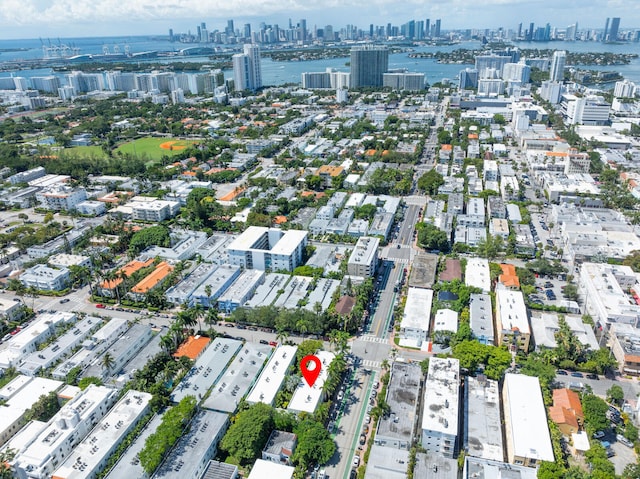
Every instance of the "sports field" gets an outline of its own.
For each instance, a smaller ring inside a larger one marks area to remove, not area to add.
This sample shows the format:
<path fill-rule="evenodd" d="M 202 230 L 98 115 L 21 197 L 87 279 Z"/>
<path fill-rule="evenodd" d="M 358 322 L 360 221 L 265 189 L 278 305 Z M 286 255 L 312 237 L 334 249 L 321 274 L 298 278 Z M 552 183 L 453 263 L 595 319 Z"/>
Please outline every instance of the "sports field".
<path fill-rule="evenodd" d="M 79 146 L 75 147 L 64 148 L 64 155 L 68 157 L 75 157 L 98 158 L 106 158 L 107 155 L 100 146 Z"/>
<path fill-rule="evenodd" d="M 171 156 L 176 155 L 189 146 L 198 142 L 187 140 L 177 140 L 162 138 L 143 138 L 120 145 L 116 150 L 124 154 L 127 153 L 140 157 L 146 156 L 148 159 L 159 160 L 164 155 Z"/>

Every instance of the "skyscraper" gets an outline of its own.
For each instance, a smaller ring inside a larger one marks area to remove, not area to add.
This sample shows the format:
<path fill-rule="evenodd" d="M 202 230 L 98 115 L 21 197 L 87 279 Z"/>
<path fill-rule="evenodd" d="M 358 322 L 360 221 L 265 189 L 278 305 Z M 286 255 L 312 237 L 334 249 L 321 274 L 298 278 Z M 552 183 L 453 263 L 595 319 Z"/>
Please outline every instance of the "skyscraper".
<path fill-rule="evenodd" d="M 388 71 L 389 55 L 389 50 L 385 47 L 374 45 L 364 45 L 351 48 L 351 88 L 366 87 L 381 87 L 383 84 L 383 74 Z"/>
<path fill-rule="evenodd" d="M 552 81 L 562 82 L 564 78 L 564 69 L 566 61 L 566 51 L 555 51 L 552 58 L 550 69 L 550 74 L 549 78 L 551 82 Z"/>
<path fill-rule="evenodd" d="M 609 33 L 609 37 L 606 41 L 612 42 L 616 42 L 618 38 L 618 34 L 620 22 L 620 17 L 613 17 L 611 23 L 611 25 Z"/>
<path fill-rule="evenodd" d="M 609 31 L 609 27 L 610 19 L 608 16 L 606 20 L 603 36 L 601 41 L 606 42 L 608 38 Z"/>
<path fill-rule="evenodd" d="M 534 26 L 535 28 L 534 22 L 531 22 L 529 28 L 527 38 L 528 41 L 532 41 L 534 36 Z"/>
<path fill-rule="evenodd" d="M 435 28 L 435 37 L 438 38 L 441 36 L 441 19 L 436 19 Z"/>
<path fill-rule="evenodd" d="M 250 90 L 254 91 L 262 87 L 260 48 L 258 45 L 244 44 L 244 54 L 237 54 L 232 56 L 235 87 L 236 91 Z"/>

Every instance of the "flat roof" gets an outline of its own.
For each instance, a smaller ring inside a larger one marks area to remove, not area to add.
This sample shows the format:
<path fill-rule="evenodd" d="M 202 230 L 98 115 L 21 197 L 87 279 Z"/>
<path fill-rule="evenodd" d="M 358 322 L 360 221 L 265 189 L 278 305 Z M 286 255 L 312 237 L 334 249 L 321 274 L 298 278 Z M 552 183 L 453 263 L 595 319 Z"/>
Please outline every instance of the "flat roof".
<path fill-rule="evenodd" d="M 362 264 L 367 265 L 372 263 L 377 251 L 380 241 L 378 237 L 372 237 L 364 236 L 359 238 L 352 252 L 348 262 L 351 264 Z"/>
<path fill-rule="evenodd" d="M 407 475 L 407 467 L 409 463 L 409 450 L 403 449 L 385 447 L 375 444 L 371 448 L 367 464 L 365 477 L 368 479 L 406 479 Z M 351 463 L 350 457 L 347 462 Z"/>
<path fill-rule="evenodd" d="M 500 319 L 502 330 L 513 330 L 516 328 L 523 334 L 531 334 L 528 318 L 527 310 L 522 292 L 502 289 L 496 290 L 496 314 Z"/>
<path fill-rule="evenodd" d="M 33 377 L 19 375 L 6 385 L 0 391 L 0 398 L 7 402 L 0 406 L 0 436 L 22 416 L 42 396 L 58 390 L 64 382 L 45 378 Z"/>
<path fill-rule="evenodd" d="M 392 362 L 390 378 L 388 385 L 386 401 L 390 408 L 390 414 L 380 418 L 376 435 L 376 445 L 383 439 L 391 438 L 412 444 L 413 432 L 419 395 L 420 384 L 423 374 L 420 366 L 416 363 Z"/>
<path fill-rule="evenodd" d="M 433 290 L 429 289 L 417 288 L 410 287 L 408 290 L 407 298 L 401 323 L 401 329 L 419 329 L 429 332 L 429 327 L 431 311 L 431 307 L 433 298 Z"/>
<path fill-rule="evenodd" d="M 211 391 L 211 393 L 202 406 L 207 409 L 220 411 L 234 414 L 241 399 L 245 397 L 250 388 L 254 383 L 265 362 L 272 352 L 272 346 L 247 342 L 243 346 L 216 385 Z"/>
<path fill-rule="evenodd" d="M 85 339 L 93 329 L 97 328 L 102 323 L 101 319 L 94 317 L 87 317 L 82 320 L 77 322 L 74 327 L 60 337 L 46 348 L 40 351 L 36 351 L 27 356 L 19 367 L 22 372 L 34 374 L 42 368 L 47 368 L 55 362 L 68 354 L 71 350 Z"/>
<path fill-rule="evenodd" d="M 514 465 L 499 461 L 488 460 L 474 457 L 466 456 L 464 468 L 463 479 L 537 479 L 537 468 Z"/>
<path fill-rule="evenodd" d="M 297 346 L 289 345 L 280 345 L 273 353 L 267 364 L 263 370 L 258 380 L 245 400 L 250 403 L 262 402 L 266 404 L 272 405 L 276 395 L 284 379 L 290 365 L 295 361 L 296 357 Z"/>
<path fill-rule="evenodd" d="M 152 395 L 144 392 L 129 390 L 112 409 L 108 412 L 85 438 L 71 453 L 53 474 L 52 479 L 77 479 L 90 477 L 100 471 L 102 461 L 112 454 L 115 449 L 134 426 L 143 414 L 147 411 Z"/>
<path fill-rule="evenodd" d="M 238 468 L 234 465 L 216 461 L 214 460 L 210 460 L 205 470 L 199 479 L 235 479 L 238 472 Z"/>
<path fill-rule="evenodd" d="M 266 461 L 261 459 L 257 459 L 247 479 L 263 479 L 267 478 L 272 479 L 290 479 L 293 477 L 294 467 L 275 463 L 270 461 Z"/>
<path fill-rule="evenodd" d="M 201 284 L 212 274 L 217 270 L 218 266 L 214 264 L 206 263 L 201 263 L 185 278 L 176 285 L 168 289 L 165 294 L 167 298 L 174 302 L 185 302 Z"/>
<path fill-rule="evenodd" d="M 229 362 L 242 346 L 242 342 L 237 340 L 222 338 L 216 338 L 202 354 L 198 359 L 195 364 L 173 391 L 171 398 L 173 402 L 177 403 L 187 396 L 193 396 L 197 398 L 201 398 L 205 396 L 208 390 L 215 384 L 226 368 Z"/>
<path fill-rule="evenodd" d="M 80 422 L 88 424 L 89 416 L 104 408 L 108 409 L 108 403 L 115 399 L 118 393 L 116 390 L 102 386 L 97 386 L 92 384 L 78 395 L 65 404 L 48 423 L 38 436 L 23 450 L 16 455 L 14 461 L 22 470 L 32 466 L 34 471 L 38 471 L 50 461 L 52 452 L 68 439 L 73 434 L 79 434 L 75 427 L 67 427 L 67 424 L 72 424 L 77 415 Z M 65 428 L 60 426 L 61 421 Z M 99 412 L 98 417 L 102 416 Z"/>
<path fill-rule="evenodd" d="M 438 262 L 438 256 L 433 254 L 419 252 L 414 258 L 413 262 L 411 264 L 411 270 L 409 278 L 409 287 L 427 288 L 431 288 L 435 281 L 436 273 Z"/>
<path fill-rule="evenodd" d="M 328 375 L 328 370 L 331 363 L 335 357 L 334 353 L 322 350 L 315 353 L 315 355 L 322 362 L 320 373 L 312 388 L 301 378 L 297 388 L 294 392 L 287 409 L 296 412 L 304 412 L 313 413 L 323 398 L 323 387 Z"/>
<path fill-rule="evenodd" d="M 292 276 L 289 282 L 281 289 L 285 290 L 278 297 L 274 303 L 275 306 L 282 306 L 291 309 L 296 309 L 300 300 L 306 298 L 308 290 L 314 278 L 302 276 Z"/>
<path fill-rule="evenodd" d="M 303 242 L 307 237 L 309 232 L 302 230 L 286 230 L 284 235 L 280 238 L 270 251 L 272 255 L 279 255 L 288 256 L 294 253 L 302 241 Z"/>
<path fill-rule="evenodd" d="M 76 313 L 58 312 L 39 314 L 34 321 L 15 335 L 10 338 L 5 344 L 10 348 L 20 349 L 29 344 L 35 339 L 39 338 L 45 331 L 52 330 L 60 323 L 73 322 L 77 319 Z"/>
<path fill-rule="evenodd" d="M 465 271 L 465 285 L 481 288 L 483 292 L 491 292 L 491 283 L 488 259 L 478 258 L 468 258 Z"/>
<path fill-rule="evenodd" d="M 307 298 L 307 303 L 302 307 L 310 311 L 314 311 L 316 303 L 320 303 L 323 311 L 329 308 L 332 301 L 334 292 L 338 289 L 340 282 L 339 280 L 324 278 L 319 278 L 314 289 L 310 291 Z"/>
<path fill-rule="evenodd" d="M 468 455 L 493 460 L 500 461 L 504 460 L 500 407 L 500 399 L 498 382 L 482 377 L 473 377 L 469 376 L 466 380 L 464 413 L 465 421 L 464 446 Z"/>
<path fill-rule="evenodd" d="M 123 479 L 140 478 L 145 477 L 145 473 L 139 460 L 138 455 L 143 448 L 147 437 L 154 433 L 160 425 L 165 413 L 159 413 L 152 418 L 146 426 L 125 451 L 106 477 L 108 479 Z"/>
<path fill-rule="evenodd" d="M 450 309 L 437 309 L 434 319 L 434 324 L 433 331 L 450 331 L 457 332 L 458 328 L 458 313 Z"/>
<path fill-rule="evenodd" d="M 265 277 L 264 283 L 258 286 L 252 298 L 247 301 L 246 305 L 251 308 L 259 306 L 264 306 L 271 305 L 278 296 L 279 292 L 290 279 L 290 275 L 278 273 L 268 273 Z"/>
<path fill-rule="evenodd" d="M 543 400 L 538 378 L 525 375 L 509 373 L 505 375 L 503 388 L 505 415 L 505 432 L 507 439 L 507 444 L 511 444 L 514 456 L 530 458 L 552 462 L 555 460 L 549 431 L 545 406 Z"/>
<path fill-rule="evenodd" d="M 228 281 L 233 278 L 239 275 L 241 270 L 240 266 L 230 265 L 221 265 L 210 275 L 193 291 L 192 296 L 199 297 L 209 297 L 206 292 L 207 286 L 211 286 L 211 297 L 217 299 L 229 286 Z"/>
<path fill-rule="evenodd" d="M 251 290 L 255 288 L 256 284 L 264 280 L 266 272 L 259 270 L 248 269 L 243 271 L 218 299 L 219 302 L 229 302 L 234 303 L 246 297 Z"/>
<path fill-rule="evenodd" d="M 485 338 L 493 340 L 494 336 L 493 313 L 491 297 L 489 294 L 483 293 L 472 293 L 470 296 L 470 326 L 474 335 L 478 338 Z"/>
<path fill-rule="evenodd" d="M 191 422 L 189 430 L 181 436 L 177 444 L 172 449 L 169 455 L 156 472 L 153 477 L 159 479 L 171 479 L 197 478 L 196 473 L 200 466 L 204 457 L 211 449 L 215 450 L 218 442 L 221 438 L 223 432 L 228 428 L 229 416 L 223 413 L 205 410 L 200 410 L 195 416 Z"/>
<path fill-rule="evenodd" d="M 460 365 L 458 360 L 453 358 L 444 359 L 432 357 L 429 362 L 429 368 L 424 390 L 422 429 L 457 436 L 458 430 Z"/>
<path fill-rule="evenodd" d="M 457 459 L 449 458 L 433 453 L 416 453 L 416 461 L 414 469 L 414 477 L 417 478 L 440 479 L 458 479 L 458 468 Z M 502 479 L 511 479 L 509 478 L 503 477 Z"/>

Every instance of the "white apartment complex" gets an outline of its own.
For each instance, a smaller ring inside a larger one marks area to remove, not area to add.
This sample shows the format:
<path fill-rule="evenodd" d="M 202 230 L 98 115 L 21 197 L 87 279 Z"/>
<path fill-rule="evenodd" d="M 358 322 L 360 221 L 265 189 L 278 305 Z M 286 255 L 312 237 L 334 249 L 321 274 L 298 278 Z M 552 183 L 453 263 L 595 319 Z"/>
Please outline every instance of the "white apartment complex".
<path fill-rule="evenodd" d="M 454 457 L 457 448 L 458 434 L 460 371 L 459 360 L 451 358 L 444 359 L 432 357 L 429 362 L 429 368 L 424 387 L 422 426 L 422 447 L 428 451 L 450 458 Z"/>
<path fill-rule="evenodd" d="M 72 399 L 48 422 L 46 427 L 20 450 L 13 459 L 12 464 L 18 477 L 22 479 L 41 479 L 50 478 L 55 470 L 63 461 L 94 427 L 108 411 L 116 400 L 118 394 L 116 390 L 101 386 L 91 385 Z"/>
<path fill-rule="evenodd" d="M 528 352 L 530 342 L 531 334 L 527 310 L 522 292 L 503 289 L 496 289 L 496 329 L 498 340 L 496 345 L 503 345 L 523 351 Z"/>
<path fill-rule="evenodd" d="M 230 265 L 240 266 L 246 269 L 255 269 L 276 271 L 281 270 L 292 271 L 302 263 L 303 253 L 307 243 L 308 231 L 292 230 L 284 231 L 274 228 L 250 226 L 227 247 Z"/>
<path fill-rule="evenodd" d="M 380 241 L 378 237 L 372 237 L 364 236 L 359 238 L 354 249 L 351 254 L 348 263 L 348 273 L 354 276 L 369 277 L 374 275 L 377 268 L 378 260 L 378 249 Z"/>

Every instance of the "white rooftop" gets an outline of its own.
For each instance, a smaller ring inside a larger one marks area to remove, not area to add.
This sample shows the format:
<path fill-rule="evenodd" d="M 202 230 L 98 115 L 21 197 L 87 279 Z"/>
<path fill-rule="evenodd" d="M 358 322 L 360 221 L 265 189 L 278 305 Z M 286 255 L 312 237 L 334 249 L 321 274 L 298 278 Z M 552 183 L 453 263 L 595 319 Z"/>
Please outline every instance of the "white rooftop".
<path fill-rule="evenodd" d="M 275 463 L 274 462 L 258 459 L 255 463 L 247 479 L 290 479 L 293 477 L 294 467 Z"/>
<path fill-rule="evenodd" d="M 272 405 L 276 395 L 285 377 L 287 370 L 296 357 L 297 346 L 283 345 L 276 349 L 261 374 L 255 385 L 245 400 L 250 403 L 254 403 L 261 402 L 267 404 Z"/>
<path fill-rule="evenodd" d="M 507 436 L 507 442 L 512 444 L 514 456 L 533 458 L 553 462 L 554 457 L 547 420 L 546 410 L 543 400 L 538 378 L 519 374 L 507 373 L 505 377 L 503 389 L 505 411 L 508 406 L 510 425 L 506 424 L 505 432 Z"/>
<path fill-rule="evenodd" d="M 458 360 L 453 358 L 444 359 L 432 357 L 429 362 L 429 368 L 424 390 L 422 430 L 433 431 L 455 436 L 458 432 L 460 366 Z"/>
<path fill-rule="evenodd" d="M 429 323 L 433 294 L 433 290 L 427 289 L 410 287 L 408 290 L 407 298 L 401 323 L 401 329 L 417 329 L 429 331 Z"/>
<path fill-rule="evenodd" d="M 433 331 L 448 331 L 457 332 L 458 328 L 458 313 L 450 309 L 441 309 L 437 311 L 434 320 L 434 326 Z"/>
<path fill-rule="evenodd" d="M 320 351 L 315 354 L 320 360 L 322 364 L 320 374 L 311 388 L 302 377 L 300 382 L 289 403 L 288 407 L 289 411 L 314 413 L 317 407 L 320 403 L 323 395 L 323 387 L 328 375 L 328 370 L 331 363 L 335 357 L 335 354 L 327 351 Z"/>
<path fill-rule="evenodd" d="M 517 328 L 521 334 L 530 334 L 530 328 L 528 319 L 527 310 L 522 292 L 502 289 L 496 290 L 496 313 L 499 317 L 502 324 L 502 330 L 512 330 Z"/>
<path fill-rule="evenodd" d="M 72 452 L 54 473 L 54 477 L 69 479 L 82 479 L 92 477 L 101 470 L 100 465 L 104 459 L 110 455 L 130 430 L 147 408 L 152 395 L 144 392 L 129 390 L 76 448 Z"/>
<path fill-rule="evenodd" d="M 490 292 L 491 288 L 490 272 L 489 267 L 488 260 L 481 258 L 468 258 L 465 271 L 465 285 L 481 288 L 483 292 Z"/>

